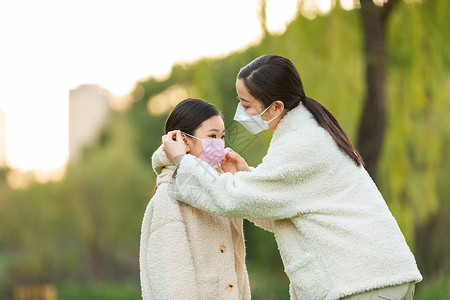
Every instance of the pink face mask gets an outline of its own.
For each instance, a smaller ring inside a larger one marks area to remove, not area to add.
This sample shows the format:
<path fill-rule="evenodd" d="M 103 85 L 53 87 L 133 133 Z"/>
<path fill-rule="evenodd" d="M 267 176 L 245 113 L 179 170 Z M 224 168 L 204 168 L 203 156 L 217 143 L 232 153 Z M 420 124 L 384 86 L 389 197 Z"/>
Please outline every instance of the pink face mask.
<path fill-rule="evenodd" d="M 186 133 L 182 132 L 184 134 L 191 137 L 202 141 L 203 152 L 200 154 L 199 158 L 214 167 L 218 166 L 223 159 L 226 155 L 228 151 L 225 148 L 225 144 L 224 140 L 220 139 L 211 139 L 207 138 L 201 139 Z"/>

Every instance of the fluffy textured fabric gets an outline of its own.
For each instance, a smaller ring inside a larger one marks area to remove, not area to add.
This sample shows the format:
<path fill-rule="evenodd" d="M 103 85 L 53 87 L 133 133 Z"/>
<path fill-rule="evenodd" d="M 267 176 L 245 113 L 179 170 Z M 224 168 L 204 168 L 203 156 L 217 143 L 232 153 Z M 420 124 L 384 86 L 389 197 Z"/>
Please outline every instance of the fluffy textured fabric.
<path fill-rule="evenodd" d="M 152 158 L 152 167 L 156 175 L 157 175 L 156 184 L 158 186 L 162 183 L 166 183 L 170 182 L 174 171 L 175 171 L 176 167 L 167 157 L 164 151 L 162 146 L 161 146 L 153 153 Z"/>
<path fill-rule="evenodd" d="M 146 208 L 141 230 L 140 253 L 140 276 L 143 299 L 250 299 L 249 282 L 245 264 L 245 249 L 242 225 L 242 219 L 235 219 L 222 217 L 205 212 L 183 203 L 178 202 L 170 198 L 171 178 L 175 167 L 166 157 L 161 146 L 155 152 L 152 158 L 153 168 L 157 175 L 158 189 Z"/>
<path fill-rule="evenodd" d="M 177 199 L 204 210 L 228 217 L 272 220 L 273 229 L 286 272 L 290 280 L 291 299 L 336 299 L 374 289 L 411 282 L 419 282 L 422 278 L 414 258 L 395 220 L 376 186 L 364 168 L 355 164 L 347 154 L 340 150 L 328 132 L 320 126 L 306 108 L 302 104 L 285 115 L 276 128 L 267 154 L 260 165 L 250 172 L 215 174 L 208 165 L 190 155 L 184 156 L 178 169 L 174 194 Z"/>

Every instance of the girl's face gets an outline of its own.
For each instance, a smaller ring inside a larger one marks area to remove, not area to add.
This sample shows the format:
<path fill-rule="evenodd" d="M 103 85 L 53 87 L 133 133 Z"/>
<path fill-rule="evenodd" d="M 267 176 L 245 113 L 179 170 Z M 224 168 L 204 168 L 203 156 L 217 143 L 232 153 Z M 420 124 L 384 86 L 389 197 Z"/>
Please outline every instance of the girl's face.
<path fill-rule="evenodd" d="M 225 135 L 225 128 L 223 120 L 220 115 L 216 115 L 211 117 L 203 122 L 195 131 L 193 135 L 200 139 L 206 138 L 213 139 L 224 139 Z M 200 140 L 184 135 L 182 135 L 186 145 L 187 149 L 187 153 L 199 157 L 203 150 L 202 143 Z"/>

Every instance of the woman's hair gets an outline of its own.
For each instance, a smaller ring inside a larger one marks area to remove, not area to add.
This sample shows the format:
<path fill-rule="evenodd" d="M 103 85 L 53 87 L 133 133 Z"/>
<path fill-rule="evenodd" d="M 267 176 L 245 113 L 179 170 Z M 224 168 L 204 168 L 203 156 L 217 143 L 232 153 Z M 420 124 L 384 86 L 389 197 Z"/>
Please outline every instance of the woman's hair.
<path fill-rule="evenodd" d="M 358 165 L 364 165 L 363 159 L 350 141 L 348 137 L 334 116 L 323 105 L 311 98 L 306 96 L 303 87 L 299 73 L 291 61 L 284 57 L 276 55 L 264 55 L 257 58 L 241 69 L 238 74 L 237 78 L 242 79 L 244 84 L 251 95 L 263 104 L 265 108 L 271 105 L 274 101 L 279 100 L 283 102 L 286 109 L 290 110 L 296 107 L 301 103 L 305 106 L 314 117 L 319 125 L 326 129 L 340 148 Z"/>
<path fill-rule="evenodd" d="M 173 109 L 166 120 L 164 130 L 165 134 L 173 130 L 180 130 L 193 136 L 195 131 L 203 122 L 211 117 L 218 115 L 223 118 L 223 116 L 218 110 L 215 106 L 203 100 L 194 98 L 187 98 L 178 103 Z M 152 192 L 153 196 L 156 191 L 157 187 L 156 184 Z"/>
<path fill-rule="evenodd" d="M 194 98 L 188 98 L 178 103 L 173 109 L 166 120 L 164 130 L 165 134 L 173 130 L 180 130 L 186 133 L 193 135 L 195 131 L 203 122 L 211 117 L 218 115 L 223 118 L 222 114 L 218 110 L 215 106 L 203 100 Z"/>

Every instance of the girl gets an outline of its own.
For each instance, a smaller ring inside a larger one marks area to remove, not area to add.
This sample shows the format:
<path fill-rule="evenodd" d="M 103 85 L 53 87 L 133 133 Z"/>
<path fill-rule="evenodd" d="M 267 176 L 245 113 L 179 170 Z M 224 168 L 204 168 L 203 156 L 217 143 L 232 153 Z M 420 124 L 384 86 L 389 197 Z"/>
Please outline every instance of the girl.
<path fill-rule="evenodd" d="M 156 190 L 146 209 L 141 230 L 140 253 L 140 275 L 143 299 L 250 299 L 249 281 L 245 264 L 245 248 L 243 234 L 242 219 L 228 218 L 205 212 L 184 203 L 171 199 L 169 188 L 175 166 L 167 157 L 161 145 L 152 156 L 152 165 L 157 177 Z M 178 129 L 183 131 L 182 139 L 187 153 L 207 163 L 217 175 L 220 171 L 219 162 L 225 157 L 224 141 L 225 129 L 222 115 L 214 106 L 202 100 L 189 98 L 182 101 L 174 108 L 166 120 L 165 133 Z"/>
<path fill-rule="evenodd" d="M 178 200 L 207 211 L 229 217 L 263 219 L 272 220 L 273 230 L 290 284 L 291 299 L 372 299 L 412 299 L 415 283 L 422 279 L 414 258 L 395 220 L 376 186 L 364 168 L 362 159 L 333 115 L 319 103 L 305 95 L 300 77 L 294 65 L 286 58 L 275 55 L 266 55 L 256 59 L 240 70 L 235 84 L 239 101 L 235 118 L 253 134 L 270 128 L 274 132 L 267 154 L 260 165 L 253 169 L 249 168 L 243 159 L 233 152 L 227 155 L 229 161 L 234 160 L 235 169 L 241 172 L 203 176 L 206 165 L 187 153 L 179 131 L 172 131 L 162 138 L 167 155 L 178 164 L 174 194 Z M 183 178 L 188 175 L 196 186 L 184 184 Z M 193 197 L 193 188 L 202 190 L 200 197 Z"/>

